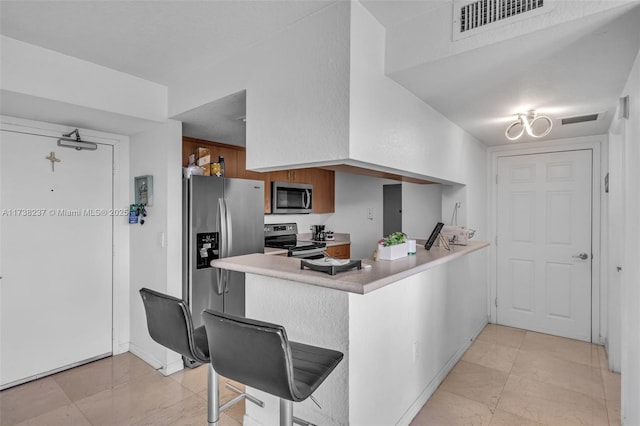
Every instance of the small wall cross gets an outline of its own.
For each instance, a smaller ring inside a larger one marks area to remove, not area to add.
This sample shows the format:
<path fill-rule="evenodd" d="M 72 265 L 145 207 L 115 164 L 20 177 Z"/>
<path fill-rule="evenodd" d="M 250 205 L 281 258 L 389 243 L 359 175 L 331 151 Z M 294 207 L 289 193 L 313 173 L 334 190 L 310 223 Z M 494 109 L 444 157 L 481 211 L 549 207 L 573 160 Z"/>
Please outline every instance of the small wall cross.
<path fill-rule="evenodd" d="M 56 159 L 55 152 L 51 152 L 49 156 L 45 157 L 47 160 L 51 161 L 52 171 L 53 173 L 54 171 L 54 167 L 56 162 L 60 162 L 61 160 L 57 158 Z"/>

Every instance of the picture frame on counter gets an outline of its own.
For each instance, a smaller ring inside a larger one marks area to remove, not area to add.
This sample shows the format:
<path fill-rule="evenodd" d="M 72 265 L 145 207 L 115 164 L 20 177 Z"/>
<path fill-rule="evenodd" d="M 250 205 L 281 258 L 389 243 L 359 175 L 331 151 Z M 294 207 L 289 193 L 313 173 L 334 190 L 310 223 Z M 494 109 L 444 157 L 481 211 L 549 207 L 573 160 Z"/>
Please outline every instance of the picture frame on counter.
<path fill-rule="evenodd" d="M 425 244 L 425 249 L 429 251 L 438 238 L 442 229 L 444 225 L 444 223 L 440 222 L 438 222 L 429 237 L 426 243 Z"/>

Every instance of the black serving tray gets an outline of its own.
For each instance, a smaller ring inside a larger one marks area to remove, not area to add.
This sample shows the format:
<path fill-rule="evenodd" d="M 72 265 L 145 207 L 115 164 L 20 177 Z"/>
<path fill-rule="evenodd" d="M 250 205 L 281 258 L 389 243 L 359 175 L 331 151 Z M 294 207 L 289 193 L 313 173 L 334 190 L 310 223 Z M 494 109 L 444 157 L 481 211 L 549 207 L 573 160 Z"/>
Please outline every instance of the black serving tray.
<path fill-rule="evenodd" d="M 361 271 L 362 267 L 361 260 L 352 260 L 348 263 L 343 265 L 319 265 L 305 261 L 306 260 L 301 260 L 300 269 L 304 269 L 306 267 L 312 270 L 328 273 L 330 275 L 334 275 L 339 272 L 343 272 L 355 268 Z"/>

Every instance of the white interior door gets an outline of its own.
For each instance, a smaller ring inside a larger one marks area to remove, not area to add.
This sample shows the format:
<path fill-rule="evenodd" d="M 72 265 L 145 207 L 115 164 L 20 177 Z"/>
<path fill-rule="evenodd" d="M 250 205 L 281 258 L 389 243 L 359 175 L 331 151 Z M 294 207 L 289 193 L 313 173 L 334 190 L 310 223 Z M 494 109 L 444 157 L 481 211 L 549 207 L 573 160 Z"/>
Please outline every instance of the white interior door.
<path fill-rule="evenodd" d="M 506 157 L 498 158 L 497 255 L 497 322 L 501 324 L 586 341 L 591 341 L 592 193 L 592 150 L 573 151 Z"/>
<path fill-rule="evenodd" d="M 52 371 L 110 354 L 112 350 L 112 250 L 112 177 L 113 147 L 99 144 L 97 150 L 91 151 L 57 147 L 56 138 L 4 131 L 0 133 L 0 274 L 1 365 L 0 372 L 2 386 L 32 379 Z M 61 161 L 53 163 L 46 159 L 52 152 Z"/>

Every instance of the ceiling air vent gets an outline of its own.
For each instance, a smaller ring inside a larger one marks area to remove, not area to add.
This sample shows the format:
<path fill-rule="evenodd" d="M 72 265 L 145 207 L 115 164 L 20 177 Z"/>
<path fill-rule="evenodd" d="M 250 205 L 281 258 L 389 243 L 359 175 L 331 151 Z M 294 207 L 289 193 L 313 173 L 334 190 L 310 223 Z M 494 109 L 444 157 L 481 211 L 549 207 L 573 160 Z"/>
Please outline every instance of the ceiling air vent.
<path fill-rule="evenodd" d="M 584 122 L 595 121 L 598 119 L 599 114 L 595 113 L 597 114 L 591 114 L 579 116 L 570 117 L 562 118 L 561 121 L 562 125 L 575 124 Z"/>
<path fill-rule="evenodd" d="M 495 29 L 495 23 L 511 23 L 517 20 L 526 19 L 549 11 L 549 4 L 550 0 L 480 0 L 472 2 L 468 0 L 454 0 L 454 7 L 453 38 L 455 40 L 476 34 L 490 24 L 494 24 L 490 26 Z"/>

